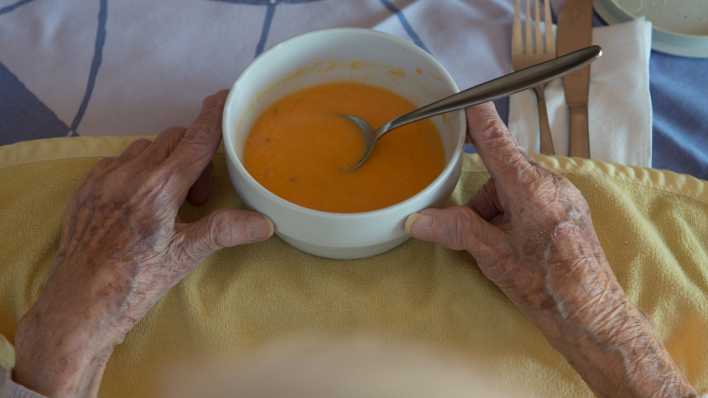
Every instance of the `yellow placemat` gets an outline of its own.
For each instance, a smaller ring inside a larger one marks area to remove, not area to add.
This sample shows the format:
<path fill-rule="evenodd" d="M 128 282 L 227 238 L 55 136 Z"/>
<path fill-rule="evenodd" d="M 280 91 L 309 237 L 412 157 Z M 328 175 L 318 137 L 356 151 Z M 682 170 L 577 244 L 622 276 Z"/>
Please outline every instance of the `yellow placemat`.
<path fill-rule="evenodd" d="M 410 338 L 446 347 L 498 371 L 500 382 L 522 386 L 532 396 L 592 396 L 573 369 L 548 345 L 542 336 L 476 268 L 468 255 L 413 241 L 383 255 L 364 260 L 336 261 L 316 258 L 295 250 L 276 238 L 264 243 L 222 251 L 207 260 L 160 302 L 117 349 L 109 364 L 101 389 L 101 397 L 153 397 L 156 393 L 155 369 L 194 353 L 240 351 L 288 334 L 311 331 L 330 333 L 377 332 L 390 339 Z M 708 183 L 688 176 L 584 160 L 541 157 L 540 163 L 567 176 L 586 195 L 600 239 L 620 282 L 631 298 L 651 320 L 677 363 L 698 390 L 708 390 L 708 211 Z M 103 137 L 32 141 L 0 148 L 0 333 L 12 341 L 18 318 L 30 307 L 47 275 L 58 241 L 62 211 L 69 197 L 98 158 L 117 154 L 131 139 Z M 215 156 L 213 197 L 206 208 L 185 208 L 187 215 L 196 216 L 215 208 L 241 205 L 228 180 L 222 153 Z M 489 178 L 476 156 L 466 156 L 454 200 L 463 203 Z M 12 363 L 12 352 L 0 338 L 0 364 Z"/>

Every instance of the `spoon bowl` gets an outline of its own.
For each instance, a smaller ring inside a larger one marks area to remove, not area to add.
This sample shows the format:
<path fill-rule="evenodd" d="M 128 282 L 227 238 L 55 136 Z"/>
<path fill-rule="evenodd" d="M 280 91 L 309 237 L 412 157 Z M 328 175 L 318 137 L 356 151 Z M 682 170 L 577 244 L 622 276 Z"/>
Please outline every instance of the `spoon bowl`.
<path fill-rule="evenodd" d="M 375 130 L 371 127 L 369 123 L 360 117 L 353 115 L 341 114 L 340 117 L 354 124 L 364 139 L 365 151 L 363 155 L 351 169 L 354 170 L 359 169 L 367 161 L 373 150 L 380 134 L 383 129 L 390 124 L 390 122 L 383 126 L 382 128 Z"/>

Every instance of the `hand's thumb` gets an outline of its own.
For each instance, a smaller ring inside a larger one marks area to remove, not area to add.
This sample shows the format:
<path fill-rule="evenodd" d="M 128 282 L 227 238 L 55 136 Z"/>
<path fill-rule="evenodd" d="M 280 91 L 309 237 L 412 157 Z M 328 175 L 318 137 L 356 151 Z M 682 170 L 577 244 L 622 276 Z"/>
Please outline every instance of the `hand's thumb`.
<path fill-rule="evenodd" d="M 484 248 L 491 246 L 490 239 L 500 239 L 501 231 L 489 224 L 470 208 L 458 206 L 445 209 L 427 209 L 408 217 L 405 224 L 406 231 L 416 239 L 438 243 L 450 249 L 457 250 L 466 250 L 474 255 Z"/>
<path fill-rule="evenodd" d="M 229 247 L 266 240 L 271 237 L 274 231 L 273 224 L 265 217 L 255 212 L 231 209 L 222 209 L 216 211 L 204 218 L 186 226 L 183 232 L 183 249 L 188 253 L 189 257 L 200 260 L 208 256 L 217 250 L 225 247 Z"/>

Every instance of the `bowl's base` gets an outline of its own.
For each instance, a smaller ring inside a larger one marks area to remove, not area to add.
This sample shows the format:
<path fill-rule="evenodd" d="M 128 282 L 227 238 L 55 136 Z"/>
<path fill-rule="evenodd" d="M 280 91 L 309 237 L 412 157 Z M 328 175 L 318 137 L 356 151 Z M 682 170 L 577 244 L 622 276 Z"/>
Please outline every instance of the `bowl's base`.
<path fill-rule="evenodd" d="M 291 237 L 280 234 L 277 235 L 289 244 L 304 252 L 318 256 L 333 259 L 339 259 L 343 260 L 364 258 L 380 254 L 390 250 L 408 240 L 410 236 L 406 235 L 391 241 L 368 246 L 350 247 L 330 247 L 314 245 L 309 243 L 300 241 Z"/>

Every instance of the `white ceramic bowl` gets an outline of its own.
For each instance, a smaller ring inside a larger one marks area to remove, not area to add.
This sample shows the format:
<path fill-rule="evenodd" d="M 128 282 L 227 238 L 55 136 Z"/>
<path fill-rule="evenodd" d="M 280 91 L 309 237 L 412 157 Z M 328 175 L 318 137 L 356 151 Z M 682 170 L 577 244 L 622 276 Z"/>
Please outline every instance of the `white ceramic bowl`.
<path fill-rule="evenodd" d="M 268 216 L 275 224 L 277 234 L 288 243 L 306 252 L 320 256 L 339 259 L 361 258 L 382 253 L 404 242 L 408 237 L 404 231 L 404 221 L 408 215 L 446 200 L 459 178 L 465 131 L 465 121 L 463 112 L 452 113 L 433 119 L 441 135 L 446 157 L 446 167 L 433 182 L 417 194 L 400 203 L 375 211 L 356 213 L 331 213 L 309 209 L 287 201 L 268 191 L 249 174 L 241 160 L 246 139 L 255 120 L 271 104 L 284 96 L 306 87 L 333 81 L 356 81 L 380 86 L 397 93 L 419 106 L 459 91 L 450 75 L 432 56 L 410 43 L 394 36 L 370 30 L 345 28 L 319 31 L 305 34 L 281 43 L 259 57 L 243 72 L 234 85 L 227 99 L 223 120 L 223 138 L 231 180 L 243 201 L 250 207 Z"/>

